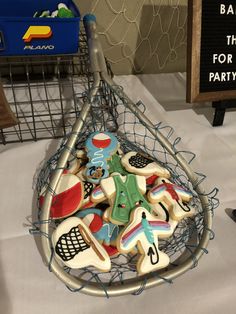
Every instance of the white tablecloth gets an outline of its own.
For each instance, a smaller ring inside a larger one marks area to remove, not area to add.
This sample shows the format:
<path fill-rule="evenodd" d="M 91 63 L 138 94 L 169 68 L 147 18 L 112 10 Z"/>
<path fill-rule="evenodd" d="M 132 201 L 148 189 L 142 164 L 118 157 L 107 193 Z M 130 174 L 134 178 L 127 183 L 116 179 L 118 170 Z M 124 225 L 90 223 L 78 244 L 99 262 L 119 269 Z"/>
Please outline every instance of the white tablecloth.
<path fill-rule="evenodd" d="M 197 171 L 201 171 L 208 176 L 204 186 L 209 190 L 216 186 L 220 189 L 219 196 L 221 204 L 215 212 L 214 222 L 215 240 L 211 241 L 209 247 L 209 254 L 204 256 L 200 261 L 198 266 L 175 280 L 173 284 L 167 284 L 145 291 L 139 296 L 126 296 L 108 299 L 92 297 L 79 293 L 71 293 L 43 264 L 34 238 L 28 233 L 27 217 L 31 216 L 34 206 L 34 176 L 42 161 L 47 159 L 55 152 L 57 140 L 45 140 L 34 143 L 11 144 L 0 147 L 0 210 L 1 214 L 0 227 L 0 314 L 42 314 L 123 313 L 181 313 L 192 314 L 197 313 L 232 314 L 236 313 L 235 301 L 236 287 L 236 224 L 225 213 L 225 208 L 236 208 L 236 111 L 227 112 L 223 127 L 213 128 L 207 118 L 213 111 L 209 104 L 204 107 L 197 105 L 193 107 L 185 103 L 185 77 L 181 74 L 162 75 L 124 76 L 116 78 L 117 82 L 123 85 L 125 90 L 134 101 L 141 99 L 146 104 L 148 116 L 154 121 L 166 121 L 170 125 L 174 127 L 176 136 L 182 137 L 182 144 L 184 148 L 197 154 L 197 159 L 194 165 Z"/>

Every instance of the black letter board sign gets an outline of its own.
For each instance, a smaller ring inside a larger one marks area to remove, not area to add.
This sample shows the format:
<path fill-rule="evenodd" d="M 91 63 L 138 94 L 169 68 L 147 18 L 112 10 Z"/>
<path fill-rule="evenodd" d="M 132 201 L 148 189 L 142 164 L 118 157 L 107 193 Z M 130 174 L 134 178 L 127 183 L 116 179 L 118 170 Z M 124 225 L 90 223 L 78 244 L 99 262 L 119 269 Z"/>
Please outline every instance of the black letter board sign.
<path fill-rule="evenodd" d="M 188 34 L 187 81 L 187 102 L 202 101 L 211 101 L 236 98 L 236 1 L 222 0 L 188 0 Z"/>

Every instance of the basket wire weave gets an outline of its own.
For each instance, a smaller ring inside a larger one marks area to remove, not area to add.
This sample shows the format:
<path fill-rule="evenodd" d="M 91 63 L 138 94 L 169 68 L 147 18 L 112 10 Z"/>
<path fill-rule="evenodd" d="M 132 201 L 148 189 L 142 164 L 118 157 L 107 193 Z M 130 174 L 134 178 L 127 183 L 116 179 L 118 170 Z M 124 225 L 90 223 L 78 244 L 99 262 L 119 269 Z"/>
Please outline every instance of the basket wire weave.
<path fill-rule="evenodd" d="M 108 74 L 105 59 L 96 32 L 96 22 L 88 17 L 85 22 L 89 51 L 91 71 L 93 75 L 93 83 L 89 87 L 83 101 L 77 101 L 78 109 L 78 117 L 71 132 L 64 137 L 58 150 L 47 162 L 41 170 L 38 177 L 37 188 L 38 196 L 46 184 L 47 190 L 42 208 L 38 207 L 38 221 L 34 223 L 33 233 L 38 232 L 41 237 L 44 259 L 50 270 L 72 291 L 80 291 L 92 295 L 110 297 L 129 293 L 140 294 L 143 290 L 172 280 L 197 265 L 200 257 L 207 252 L 208 241 L 214 237 L 211 227 L 214 208 L 219 204 L 216 197 L 217 189 L 207 194 L 202 188 L 202 183 L 206 176 L 193 172 L 189 165 L 195 157 L 193 153 L 177 151 L 178 138 L 171 142 L 173 129 L 162 124 L 154 125 L 145 115 L 145 105 L 141 102 L 135 104 L 126 96 L 121 87 L 116 85 Z M 95 131 L 104 131 L 115 132 L 119 141 L 122 151 L 126 152 L 134 150 L 148 155 L 170 171 L 172 180 L 176 183 L 186 188 L 192 192 L 193 196 L 191 204 L 196 209 L 196 215 L 192 218 L 186 218 L 179 223 L 174 233 L 170 238 L 160 241 L 160 249 L 169 255 L 171 262 L 167 269 L 140 276 L 136 273 L 136 266 L 137 255 L 122 254 L 112 259 L 112 269 L 107 273 L 102 273 L 93 267 L 88 267 L 78 270 L 60 266 L 54 257 L 54 251 L 51 244 L 51 234 L 56 227 L 58 222 L 52 221 L 49 216 L 51 201 L 63 170 L 67 168 L 67 161 L 74 156 L 77 149 L 82 148 L 89 134 Z"/>

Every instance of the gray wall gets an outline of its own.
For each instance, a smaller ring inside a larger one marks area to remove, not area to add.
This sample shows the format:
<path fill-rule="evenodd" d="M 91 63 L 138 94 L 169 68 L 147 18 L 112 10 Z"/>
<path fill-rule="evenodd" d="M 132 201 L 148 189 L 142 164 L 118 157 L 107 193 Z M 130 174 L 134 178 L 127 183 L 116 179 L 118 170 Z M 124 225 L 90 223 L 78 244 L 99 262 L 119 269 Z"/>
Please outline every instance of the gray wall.
<path fill-rule="evenodd" d="M 114 73 L 119 74 L 142 73 L 154 73 L 184 71 L 186 68 L 186 43 L 187 37 L 186 33 L 187 15 L 187 0 L 90 0 L 75 0 L 83 16 L 86 13 L 93 13 L 97 16 L 98 28 L 103 47 L 105 54 L 112 66 Z"/>

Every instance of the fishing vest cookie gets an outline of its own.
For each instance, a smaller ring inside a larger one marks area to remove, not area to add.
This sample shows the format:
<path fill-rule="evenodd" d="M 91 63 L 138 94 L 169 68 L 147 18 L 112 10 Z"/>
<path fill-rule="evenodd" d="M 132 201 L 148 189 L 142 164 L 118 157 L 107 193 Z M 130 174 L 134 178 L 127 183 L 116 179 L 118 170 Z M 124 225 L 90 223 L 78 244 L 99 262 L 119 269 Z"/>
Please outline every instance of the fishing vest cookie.
<path fill-rule="evenodd" d="M 168 206 L 168 210 L 170 213 L 172 219 L 179 221 L 184 218 L 194 216 L 195 212 L 194 208 L 188 204 L 192 197 L 192 193 L 184 188 L 172 183 L 166 178 L 158 178 L 156 181 L 156 186 L 154 187 L 148 192 L 147 197 L 150 203 L 160 203 L 164 202 Z"/>
<path fill-rule="evenodd" d="M 111 263 L 110 258 L 106 251 L 98 241 L 94 237 L 89 229 L 86 225 L 80 218 L 76 217 L 70 217 L 63 221 L 55 230 L 52 235 L 52 242 L 54 249 L 56 257 L 65 265 L 71 268 L 76 269 L 85 267 L 89 266 L 93 266 L 102 271 L 109 271 L 111 267 Z"/>
<path fill-rule="evenodd" d="M 53 195 L 52 202 L 50 210 L 50 217 L 53 219 L 58 219 L 67 217 L 71 215 L 75 212 L 82 206 L 84 197 L 84 189 L 82 181 L 76 176 L 72 174 L 67 173 L 62 175 L 60 179 Z M 44 191 L 40 197 L 40 205 L 42 206 L 44 199 Z"/>
<path fill-rule="evenodd" d="M 117 175 L 106 179 L 101 181 L 101 187 L 104 193 L 107 197 L 111 205 L 108 211 L 109 220 L 115 224 L 121 225 L 126 224 L 129 220 L 131 211 L 137 206 L 141 206 L 145 207 L 149 211 L 151 211 L 151 207 L 142 194 L 146 194 L 146 181 L 145 177 L 141 176 L 137 176 L 132 174 L 128 174 L 130 175 L 124 176 Z"/>
<path fill-rule="evenodd" d="M 170 225 L 166 222 L 158 219 L 149 213 L 146 209 L 142 207 L 137 207 L 131 214 L 130 221 L 128 225 L 123 229 L 117 240 L 117 245 L 120 252 L 127 253 L 132 250 L 137 246 L 139 251 L 141 255 L 137 263 L 137 270 L 140 275 L 147 273 L 166 267 L 169 263 L 169 259 L 168 255 L 160 251 L 158 247 L 158 237 L 169 237 L 171 234 Z"/>
<path fill-rule="evenodd" d="M 128 173 L 122 165 L 121 162 L 121 158 L 118 154 L 114 154 L 110 160 L 108 162 L 109 168 L 109 172 L 110 174 L 114 173 L 118 173 L 122 175 L 127 175 Z"/>
<path fill-rule="evenodd" d="M 156 162 L 136 152 L 129 152 L 122 157 L 121 162 L 124 167 L 128 172 L 133 173 L 139 175 L 147 176 L 154 175 L 160 176 L 168 178 L 170 177 L 170 174 L 168 170 L 162 167 Z"/>
<path fill-rule="evenodd" d="M 87 151 L 87 155 L 89 159 L 89 161 L 86 166 L 85 177 L 86 175 L 87 180 L 98 185 L 102 178 L 107 178 L 109 175 L 109 168 L 108 161 L 116 152 L 118 148 L 118 141 L 116 137 L 112 133 L 106 132 L 96 132 L 92 133 L 86 141 L 85 146 Z"/>

